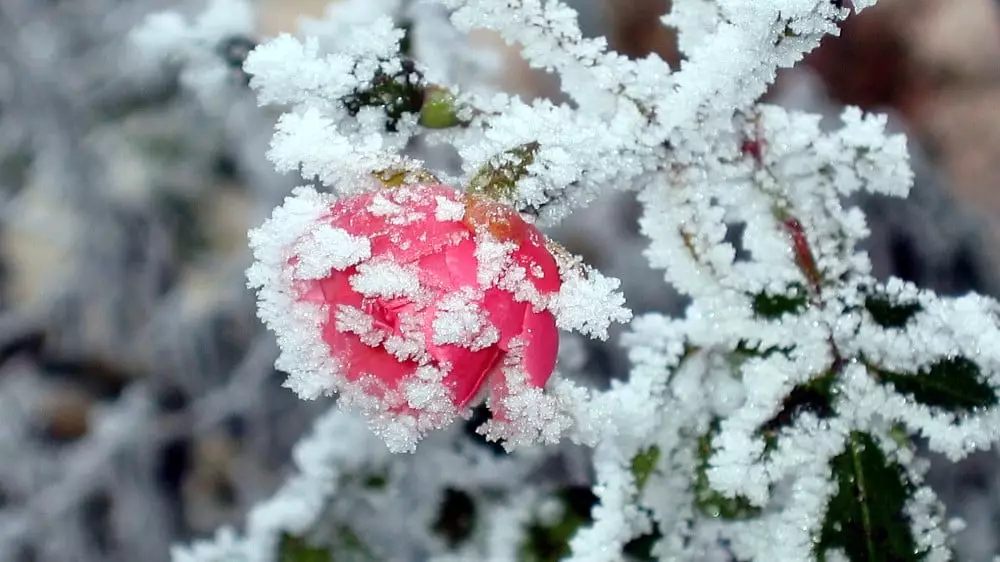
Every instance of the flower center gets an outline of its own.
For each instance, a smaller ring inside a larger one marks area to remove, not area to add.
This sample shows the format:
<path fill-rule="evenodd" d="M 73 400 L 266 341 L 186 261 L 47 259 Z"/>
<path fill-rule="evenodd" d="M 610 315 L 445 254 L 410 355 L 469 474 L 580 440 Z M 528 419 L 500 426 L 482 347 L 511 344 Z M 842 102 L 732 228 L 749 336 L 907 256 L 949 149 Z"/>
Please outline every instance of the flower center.
<path fill-rule="evenodd" d="M 380 329 L 396 333 L 399 333 L 399 316 L 405 307 L 410 304 L 410 300 L 404 297 L 398 297 L 393 299 L 373 298 L 364 298 L 362 301 L 362 310 L 372 317 L 376 326 Z"/>

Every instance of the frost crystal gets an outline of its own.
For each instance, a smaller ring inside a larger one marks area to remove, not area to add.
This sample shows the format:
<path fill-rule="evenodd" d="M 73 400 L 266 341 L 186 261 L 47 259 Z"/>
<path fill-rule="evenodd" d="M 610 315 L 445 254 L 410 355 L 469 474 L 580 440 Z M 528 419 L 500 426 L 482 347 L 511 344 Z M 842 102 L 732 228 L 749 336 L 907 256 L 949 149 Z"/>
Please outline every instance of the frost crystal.
<path fill-rule="evenodd" d="M 321 278 L 327 275 L 334 269 L 342 270 L 368 259 L 371 255 L 371 246 L 367 239 L 350 235 L 347 231 L 327 225 L 321 225 L 313 231 L 312 236 L 304 238 L 295 248 L 295 254 L 301 257 L 296 265 L 296 275 L 301 279 L 314 279 Z"/>
<path fill-rule="evenodd" d="M 623 307 L 625 303 L 623 296 L 618 292 L 620 280 L 612 278 L 608 278 L 596 271 L 592 270 L 584 274 L 570 274 L 551 305 L 556 312 L 560 329 L 575 330 L 595 338 L 604 339 L 608 338 L 608 327 L 615 322 L 626 322 L 631 319 L 631 312 Z"/>

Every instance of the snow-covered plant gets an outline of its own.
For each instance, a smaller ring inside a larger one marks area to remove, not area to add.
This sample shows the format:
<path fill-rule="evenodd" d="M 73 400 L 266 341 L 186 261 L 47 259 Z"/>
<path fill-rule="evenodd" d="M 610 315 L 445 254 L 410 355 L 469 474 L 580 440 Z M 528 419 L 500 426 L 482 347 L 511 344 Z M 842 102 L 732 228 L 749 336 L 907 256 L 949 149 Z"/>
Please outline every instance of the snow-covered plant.
<path fill-rule="evenodd" d="M 187 83 L 204 99 L 246 79 L 261 104 L 281 110 L 268 156 L 280 172 L 298 171 L 305 180 L 251 237 L 250 287 L 259 295 L 259 316 L 276 333 L 287 386 L 304 398 L 338 397 L 295 453 L 298 473 L 250 515 L 246 529 L 175 550 L 176 561 L 449 560 L 944 560 L 950 558 L 949 533 L 962 525 L 944 520 L 943 508 L 922 479 L 927 464 L 915 455 L 915 438 L 955 461 L 1000 439 L 1000 305 L 977 295 L 946 299 L 896 279 L 878 281 L 858 244 L 868 235 L 864 215 L 847 200 L 859 191 L 905 197 L 912 181 L 903 137 L 885 133 L 886 118 L 847 108 L 838 129 L 826 132 L 817 117 L 757 103 L 779 69 L 792 66 L 845 18 L 873 2 L 816 0 L 675 0 L 663 23 L 676 28 L 685 60 L 675 71 L 656 55 L 633 61 L 608 50 L 605 40 L 582 37 L 572 9 L 558 0 L 440 0 L 440 10 L 399 0 L 333 2 L 323 20 L 303 22 L 301 37 L 282 35 L 257 44 L 242 2 L 217 0 L 191 25 L 175 14 L 155 16 L 135 36 L 149 53 L 181 64 Z M 603 276 L 542 232 L 608 189 L 634 189 L 642 206 L 641 231 L 650 239 L 646 256 L 691 303 L 680 319 L 652 313 L 631 318 L 617 280 Z M 493 29 L 534 67 L 557 74 L 568 102 L 530 101 L 490 90 L 462 32 Z M 588 387 L 569 364 L 556 364 L 560 328 L 603 340 L 612 324 L 632 321 L 624 341 L 633 368 L 606 389 Z M 458 169 L 434 160 L 434 149 L 450 148 L 461 158 Z M 505 445 L 503 451 L 484 448 L 467 428 Z"/>

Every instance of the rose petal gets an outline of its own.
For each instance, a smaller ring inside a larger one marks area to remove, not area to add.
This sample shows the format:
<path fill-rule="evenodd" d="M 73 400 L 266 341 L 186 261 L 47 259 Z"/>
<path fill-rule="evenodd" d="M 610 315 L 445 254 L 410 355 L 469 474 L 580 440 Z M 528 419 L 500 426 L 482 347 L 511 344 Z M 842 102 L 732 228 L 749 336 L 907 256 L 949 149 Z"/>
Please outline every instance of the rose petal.
<path fill-rule="evenodd" d="M 452 370 L 444 379 L 445 383 L 452 391 L 454 402 L 457 407 L 464 407 L 477 395 L 485 379 L 493 372 L 503 359 L 502 351 L 495 345 L 478 351 L 474 351 L 454 345 L 435 346 L 431 353 L 437 360 L 451 362 Z"/>
<path fill-rule="evenodd" d="M 352 267 L 341 272 L 337 271 L 332 272 L 329 277 L 313 282 L 322 294 L 324 302 L 330 304 L 343 304 L 356 307 L 360 307 L 363 300 L 363 296 L 352 288 L 349 282 L 350 277 L 356 272 L 356 268 Z"/>
<path fill-rule="evenodd" d="M 528 225 L 528 234 L 519 248 L 512 253 L 512 257 L 515 263 L 525 268 L 528 273 L 528 278 L 540 293 L 557 293 L 561 285 L 558 264 L 545 246 L 543 236 L 535 227 Z"/>
<path fill-rule="evenodd" d="M 404 189 L 388 190 L 371 193 L 338 202 L 336 209 L 330 218 L 331 224 L 344 229 L 355 236 L 364 236 L 370 240 L 372 256 L 390 256 L 399 263 L 409 263 L 469 237 L 468 229 L 460 221 L 442 221 L 436 219 L 437 197 L 442 197 L 457 202 L 460 196 L 455 190 L 442 186 L 414 186 Z M 402 208 L 398 214 L 375 214 L 372 209 L 377 200 Z"/>
<path fill-rule="evenodd" d="M 396 388 L 403 379 L 415 372 L 417 365 L 414 361 L 400 362 L 382 347 L 372 347 L 363 343 L 358 335 L 338 331 L 332 314 L 330 320 L 323 325 L 323 338 L 330 347 L 334 355 L 341 360 L 346 369 L 344 376 L 350 381 L 357 381 L 367 375 L 371 375 L 385 384 L 389 388 Z"/>
<path fill-rule="evenodd" d="M 521 335 L 524 344 L 522 366 L 528 374 L 530 384 L 539 387 L 544 387 L 555 367 L 558 351 L 559 335 L 555 319 L 549 311 L 541 311 L 537 312 L 528 307 L 524 317 L 524 330 Z"/>
<path fill-rule="evenodd" d="M 478 261 L 475 256 L 476 245 L 472 239 L 466 239 L 457 244 L 446 246 L 442 251 L 421 257 L 418 262 L 421 284 L 448 293 L 462 287 L 478 287 L 477 274 Z"/>
<path fill-rule="evenodd" d="M 528 303 L 516 301 L 511 293 L 497 288 L 491 288 L 485 291 L 484 297 L 480 304 L 481 308 L 487 312 L 490 320 L 499 332 L 500 338 L 496 345 L 504 351 L 509 351 L 509 341 L 522 333 L 525 310 L 529 308 Z"/>

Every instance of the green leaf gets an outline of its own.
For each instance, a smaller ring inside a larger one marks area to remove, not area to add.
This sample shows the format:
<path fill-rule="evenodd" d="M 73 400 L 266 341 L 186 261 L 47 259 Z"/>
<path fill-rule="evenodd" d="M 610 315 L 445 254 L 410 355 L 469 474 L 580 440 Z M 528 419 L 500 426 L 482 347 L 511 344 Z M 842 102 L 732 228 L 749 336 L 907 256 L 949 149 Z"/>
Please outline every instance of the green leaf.
<path fill-rule="evenodd" d="M 283 534 L 279 542 L 277 562 L 333 562 L 333 556 L 327 548 L 310 546 L 303 539 L 287 534 Z"/>
<path fill-rule="evenodd" d="M 707 472 L 710 467 L 710 460 L 713 450 L 711 443 L 719 429 L 717 419 L 709 431 L 697 440 L 697 453 L 699 461 L 696 473 L 694 490 L 695 494 L 695 506 L 706 516 L 730 520 L 743 519 L 755 516 L 760 512 L 759 508 L 753 505 L 747 498 L 740 496 L 729 498 L 711 487 Z"/>
<path fill-rule="evenodd" d="M 752 305 L 753 310 L 756 315 L 767 319 L 777 319 L 788 313 L 795 314 L 804 309 L 807 303 L 807 295 L 805 290 L 798 284 L 790 286 L 790 294 L 771 294 L 763 292 L 754 295 Z"/>
<path fill-rule="evenodd" d="M 866 433 L 854 432 L 848 438 L 845 451 L 830 461 L 837 484 L 837 489 L 830 501 L 816 548 L 819 561 L 825 562 L 828 550 L 836 548 L 842 550 L 850 560 L 860 562 L 900 562 L 921 560 L 925 555 L 917 547 L 905 509 L 906 502 L 913 490 L 899 464 L 891 463 L 872 437 Z"/>
<path fill-rule="evenodd" d="M 977 364 L 966 358 L 959 356 L 939 360 L 930 366 L 915 373 L 897 373 L 880 369 L 869 364 L 869 369 L 877 379 L 884 383 L 890 383 L 898 392 L 908 395 L 918 402 L 930 406 L 939 407 L 951 412 L 965 413 L 997 405 L 998 398 L 993 388 L 983 379 L 981 370 Z"/>
<path fill-rule="evenodd" d="M 424 101 L 420 111 L 420 121 L 422 126 L 432 129 L 441 129 L 455 126 L 460 123 L 457 114 L 456 100 L 453 94 L 441 88 L 427 88 Z"/>
<path fill-rule="evenodd" d="M 509 203 L 514 201 L 516 193 L 516 183 L 528 174 L 527 168 L 534 162 L 535 156 L 540 148 L 539 143 L 533 141 L 503 152 L 499 155 L 492 158 L 476 172 L 470 181 L 468 188 L 469 193 L 486 195 L 496 201 Z"/>
<path fill-rule="evenodd" d="M 874 321 L 881 326 L 887 328 L 899 328 L 904 327 L 911 318 L 922 310 L 921 304 L 915 302 L 911 303 L 894 303 L 887 297 L 883 295 L 869 295 L 865 301 L 865 308 L 871 315 Z"/>
<path fill-rule="evenodd" d="M 655 467 L 660 455 L 660 450 L 655 445 L 639 453 L 632 459 L 631 466 L 631 470 L 636 482 L 637 489 L 642 490 L 645 484 Z"/>

